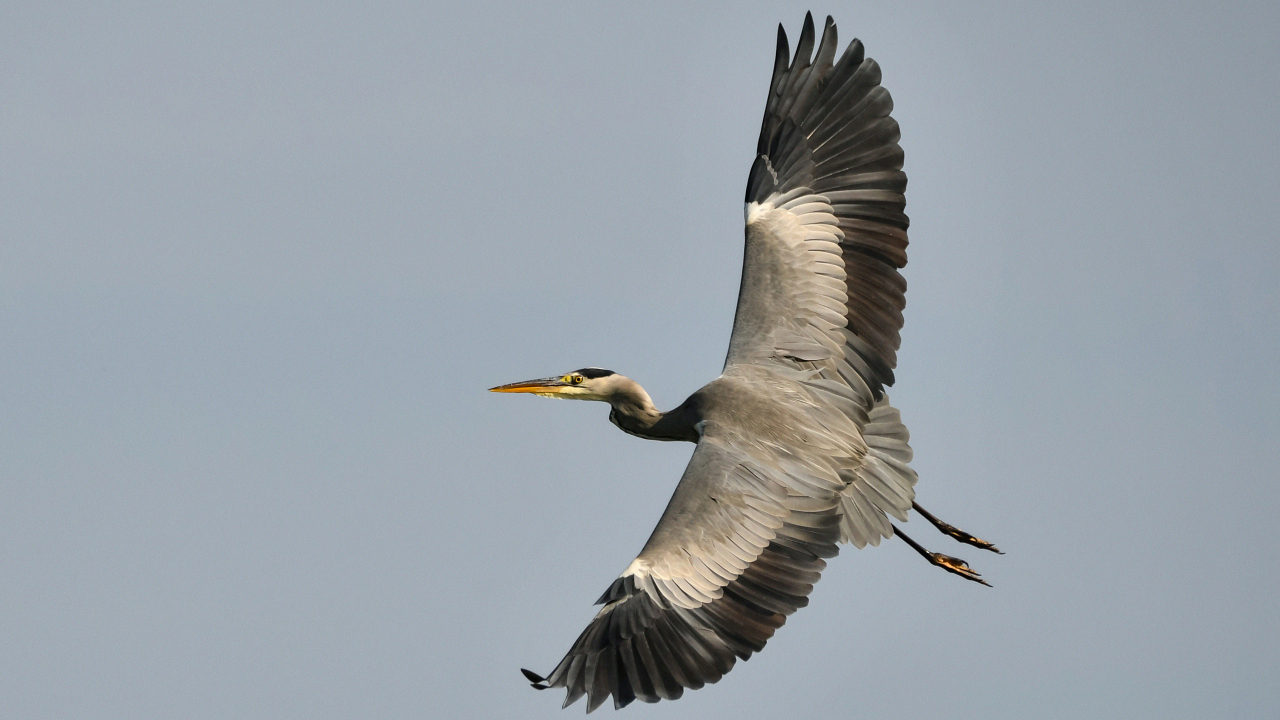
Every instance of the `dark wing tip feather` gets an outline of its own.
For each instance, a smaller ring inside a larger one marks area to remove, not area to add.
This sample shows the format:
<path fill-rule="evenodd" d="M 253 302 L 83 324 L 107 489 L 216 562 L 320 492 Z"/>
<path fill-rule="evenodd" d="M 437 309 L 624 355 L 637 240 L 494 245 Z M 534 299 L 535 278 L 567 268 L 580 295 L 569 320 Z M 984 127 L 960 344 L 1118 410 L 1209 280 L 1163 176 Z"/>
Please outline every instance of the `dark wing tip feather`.
<path fill-rule="evenodd" d="M 546 679 L 539 675 L 527 669 L 521 668 L 521 672 L 534 688 L 540 690 L 544 690 L 550 687 L 546 682 Z"/>
<path fill-rule="evenodd" d="M 776 79 L 779 74 L 787 68 L 790 54 L 788 38 L 783 24 L 779 22 L 775 59 L 774 78 Z"/>
<path fill-rule="evenodd" d="M 835 23 L 832 17 L 828 15 L 825 21 L 822 36 L 814 62 L 824 73 L 831 68 L 838 42 L 838 35 Z"/>
<path fill-rule="evenodd" d="M 798 62 L 803 58 L 804 63 L 808 64 L 813 48 L 815 36 L 815 31 L 814 24 L 811 12 L 807 12 L 800 37 L 797 43 L 795 54 L 793 61 L 793 65 Z"/>

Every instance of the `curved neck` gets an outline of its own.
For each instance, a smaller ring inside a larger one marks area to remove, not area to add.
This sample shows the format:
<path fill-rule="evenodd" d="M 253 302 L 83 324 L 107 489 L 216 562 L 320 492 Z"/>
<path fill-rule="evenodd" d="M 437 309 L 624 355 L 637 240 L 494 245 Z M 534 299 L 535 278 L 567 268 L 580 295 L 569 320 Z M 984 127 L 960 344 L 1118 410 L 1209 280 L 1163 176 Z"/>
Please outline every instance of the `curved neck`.
<path fill-rule="evenodd" d="M 665 414 L 658 410 L 648 395 L 639 384 L 625 378 L 610 395 L 608 401 L 612 408 L 609 417 L 610 421 L 625 432 L 643 438 L 656 440 L 697 442 L 699 437 L 691 422 L 689 422 L 680 408 Z"/>

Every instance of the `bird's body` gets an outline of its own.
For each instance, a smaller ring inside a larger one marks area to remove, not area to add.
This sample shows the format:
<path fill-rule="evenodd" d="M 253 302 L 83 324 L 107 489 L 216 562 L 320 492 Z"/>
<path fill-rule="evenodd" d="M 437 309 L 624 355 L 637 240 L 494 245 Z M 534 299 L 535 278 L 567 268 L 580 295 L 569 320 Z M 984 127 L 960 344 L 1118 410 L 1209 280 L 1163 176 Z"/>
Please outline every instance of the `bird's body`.
<path fill-rule="evenodd" d="M 613 424 L 641 438 L 697 443 L 689 464 L 649 541 L 598 601 L 604 607 L 547 677 L 524 671 L 537 688 L 565 687 L 566 705 L 587 694 L 589 712 L 611 695 L 618 708 L 638 698 L 653 703 L 718 680 L 735 662 L 760 650 L 789 614 L 805 604 L 814 584 L 842 541 L 861 547 L 897 535 L 937 566 L 982 583 L 963 561 L 926 551 L 890 523 L 889 516 L 904 521 L 913 508 L 951 537 L 989 550 L 995 547 L 939 521 L 916 504 L 907 429 L 882 388 L 893 383 L 906 285 L 898 271 L 906 262 L 905 178 L 890 97 L 879 84 L 880 71 L 856 39 L 836 61 L 836 31 L 829 17 L 816 50 L 813 22 L 808 16 L 792 61 L 782 29 L 757 155 L 748 178 L 742 284 L 724 372 L 669 412 L 660 412 L 637 382 L 607 370 L 585 368 L 565 375 L 493 388 L 499 391 L 608 402 Z"/>

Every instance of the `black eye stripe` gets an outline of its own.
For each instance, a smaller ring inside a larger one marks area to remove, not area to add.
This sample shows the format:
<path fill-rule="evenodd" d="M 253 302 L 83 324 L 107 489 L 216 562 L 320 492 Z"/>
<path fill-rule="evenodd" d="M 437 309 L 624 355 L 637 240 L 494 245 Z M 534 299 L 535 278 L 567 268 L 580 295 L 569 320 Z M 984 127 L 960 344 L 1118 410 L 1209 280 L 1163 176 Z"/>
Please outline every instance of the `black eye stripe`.
<path fill-rule="evenodd" d="M 596 379 L 616 374 L 612 371 L 598 368 L 582 368 L 574 373 L 588 379 Z"/>

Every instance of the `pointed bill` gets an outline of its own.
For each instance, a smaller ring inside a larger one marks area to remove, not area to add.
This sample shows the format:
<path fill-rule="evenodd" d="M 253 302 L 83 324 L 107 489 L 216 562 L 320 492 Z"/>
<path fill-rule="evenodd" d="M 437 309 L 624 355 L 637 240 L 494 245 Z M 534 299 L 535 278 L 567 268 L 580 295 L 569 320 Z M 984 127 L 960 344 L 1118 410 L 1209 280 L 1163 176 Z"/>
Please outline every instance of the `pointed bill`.
<path fill-rule="evenodd" d="M 564 382 L 563 378 L 557 376 L 508 384 L 490 388 L 490 392 L 517 393 L 531 393 L 539 395 L 553 395 L 560 394 L 572 386 Z"/>

